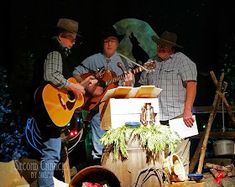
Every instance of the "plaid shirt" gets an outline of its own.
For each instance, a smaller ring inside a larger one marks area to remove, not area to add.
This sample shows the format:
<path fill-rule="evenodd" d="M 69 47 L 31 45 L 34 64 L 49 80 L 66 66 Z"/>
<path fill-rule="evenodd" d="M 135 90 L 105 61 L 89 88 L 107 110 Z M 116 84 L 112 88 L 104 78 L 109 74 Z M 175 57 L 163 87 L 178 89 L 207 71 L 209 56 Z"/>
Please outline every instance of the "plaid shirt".
<path fill-rule="evenodd" d="M 170 58 L 164 61 L 160 62 L 156 61 L 156 68 L 154 72 L 146 73 L 148 72 L 142 72 L 139 83 L 143 85 L 154 85 L 159 88 L 163 89 L 159 96 L 159 120 L 169 120 L 178 116 L 182 114 L 184 109 L 184 104 L 186 96 L 186 90 L 184 82 L 188 80 L 192 80 L 197 81 L 197 71 L 195 63 L 190 60 L 187 56 L 180 52 L 177 53 L 172 54 Z"/>
<path fill-rule="evenodd" d="M 44 80 L 52 83 L 60 88 L 67 87 L 69 83 L 68 82 L 65 78 L 62 73 L 63 72 L 63 68 L 62 59 L 61 53 L 60 53 L 57 51 L 53 51 L 49 53 L 48 53 L 44 63 Z"/>

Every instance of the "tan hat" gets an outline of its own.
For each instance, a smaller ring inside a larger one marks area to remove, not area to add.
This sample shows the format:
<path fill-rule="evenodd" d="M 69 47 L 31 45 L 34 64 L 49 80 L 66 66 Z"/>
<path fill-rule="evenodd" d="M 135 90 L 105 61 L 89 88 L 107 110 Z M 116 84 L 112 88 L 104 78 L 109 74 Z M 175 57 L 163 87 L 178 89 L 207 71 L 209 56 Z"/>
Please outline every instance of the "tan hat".
<path fill-rule="evenodd" d="M 174 46 L 181 48 L 182 48 L 182 46 L 177 44 L 176 41 L 177 43 L 177 34 L 176 34 L 172 32 L 164 31 L 166 32 L 163 32 L 161 36 L 159 37 L 161 38 L 157 38 L 154 36 L 152 36 L 152 40 L 157 43 L 159 44 L 164 43 L 169 45 Z"/>
<path fill-rule="evenodd" d="M 57 23 L 57 27 L 65 30 L 71 32 L 77 33 L 78 31 L 78 24 L 79 26 L 78 22 L 71 19 L 65 18 L 60 18 Z"/>

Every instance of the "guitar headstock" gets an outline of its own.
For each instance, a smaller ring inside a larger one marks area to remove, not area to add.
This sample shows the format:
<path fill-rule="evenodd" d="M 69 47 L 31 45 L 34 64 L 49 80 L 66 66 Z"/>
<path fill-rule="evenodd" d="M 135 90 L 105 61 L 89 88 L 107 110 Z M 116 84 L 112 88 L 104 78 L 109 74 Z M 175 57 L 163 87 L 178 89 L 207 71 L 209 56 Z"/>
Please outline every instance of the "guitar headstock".
<path fill-rule="evenodd" d="M 150 72 L 155 71 L 156 66 L 156 62 L 153 60 L 149 61 L 148 61 L 143 64 L 143 67 L 147 69 L 149 73 L 150 71 L 152 71 Z"/>

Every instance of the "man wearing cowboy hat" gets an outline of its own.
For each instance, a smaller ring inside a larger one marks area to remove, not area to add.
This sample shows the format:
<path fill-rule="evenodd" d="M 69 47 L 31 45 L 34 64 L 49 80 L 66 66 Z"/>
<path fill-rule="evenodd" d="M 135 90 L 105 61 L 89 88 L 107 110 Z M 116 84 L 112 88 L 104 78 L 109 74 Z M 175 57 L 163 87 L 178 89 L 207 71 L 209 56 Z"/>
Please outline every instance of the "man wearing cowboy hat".
<path fill-rule="evenodd" d="M 60 18 L 57 23 L 55 32 L 52 38 L 50 39 L 49 44 L 45 52 L 42 56 L 42 61 L 41 59 L 40 65 L 36 71 L 40 72 L 37 82 L 41 84 L 36 86 L 44 88 L 42 87 L 49 83 L 58 89 L 66 90 L 71 91 L 79 98 L 86 92 L 82 83 L 73 83 L 68 81 L 68 78 L 72 76 L 72 73 L 69 73 L 67 64 L 69 60 L 67 58 L 70 53 L 70 49 L 72 48 L 75 43 L 77 35 L 78 29 L 78 22 L 74 20 L 66 18 Z M 38 178 L 38 187 L 53 187 L 54 185 L 53 177 L 56 164 L 60 161 L 61 147 L 61 128 L 55 125 L 48 115 L 43 103 L 41 95 L 35 102 L 35 107 L 34 116 L 36 120 L 38 127 L 40 131 L 41 140 L 40 155 L 40 164 Z M 88 85 L 93 77 L 89 77 L 85 80 Z M 57 103 L 54 103 L 55 108 Z"/>
<path fill-rule="evenodd" d="M 79 82 L 81 79 L 81 75 L 90 72 L 96 72 L 100 69 L 105 69 L 104 77 L 112 79 L 112 76 L 116 77 L 124 74 L 124 80 L 119 81 L 118 84 L 121 85 L 130 86 L 134 84 L 134 76 L 130 71 L 128 72 L 132 65 L 130 62 L 125 61 L 122 59 L 117 51 L 119 44 L 123 37 L 123 36 L 118 34 L 113 26 L 109 26 L 104 28 L 101 34 L 102 51 L 98 53 L 92 55 L 83 60 L 80 65 L 74 68 L 73 74 Z M 90 112 L 91 123 L 92 139 L 93 148 L 92 153 L 93 159 L 97 161 L 101 158 L 103 151 L 103 146 L 99 140 L 101 138 L 105 131 L 100 128 L 100 115 L 98 106 L 100 105 L 98 101 L 97 104 Z M 87 94 L 95 98 L 105 92 L 106 87 L 99 84 L 95 86 L 92 85 L 86 88 Z M 89 101 L 85 105 L 90 102 Z"/>
<path fill-rule="evenodd" d="M 177 42 L 177 34 L 170 32 L 166 31 L 158 38 L 152 38 L 157 44 L 157 48 L 156 71 L 148 73 L 147 72 L 143 72 L 139 81 L 139 83 L 143 85 L 150 84 L 163 89 L 159 97 L 159 119 L 161 123 L 165 125 L 169 125 L 169 120 L 180 117 L 183 117 L 184 124 L 188 127 L 192 127 L 194 120 L 192 114 L 192 110 L 194 101 L 196 96 L 197 78 L 197 73 L 196 64 L 189 58 L 181 52 L 177 52 L 177 50 L 183 47 L 175 42 Z M 189 142 L 186 142 L 188 154 L 187 156 L 189 157 Z M 189 165 L 189 158 L 187 158 L 186 164 Z M 188 168 L 186 168 L 186 172 L 188 172 Z"/>

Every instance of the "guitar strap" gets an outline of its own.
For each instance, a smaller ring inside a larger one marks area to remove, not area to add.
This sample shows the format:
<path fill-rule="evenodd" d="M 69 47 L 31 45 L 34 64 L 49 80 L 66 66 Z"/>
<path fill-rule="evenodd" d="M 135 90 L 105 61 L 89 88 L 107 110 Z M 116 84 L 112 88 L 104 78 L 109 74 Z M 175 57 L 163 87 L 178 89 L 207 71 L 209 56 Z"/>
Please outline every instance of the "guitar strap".
<path fill-rule="evenodd" d="M 84 67 L 88 72 L 95 73 L 95 71 L 87 67 L 83 64 L 81 62 L 80 66 Z"/>

